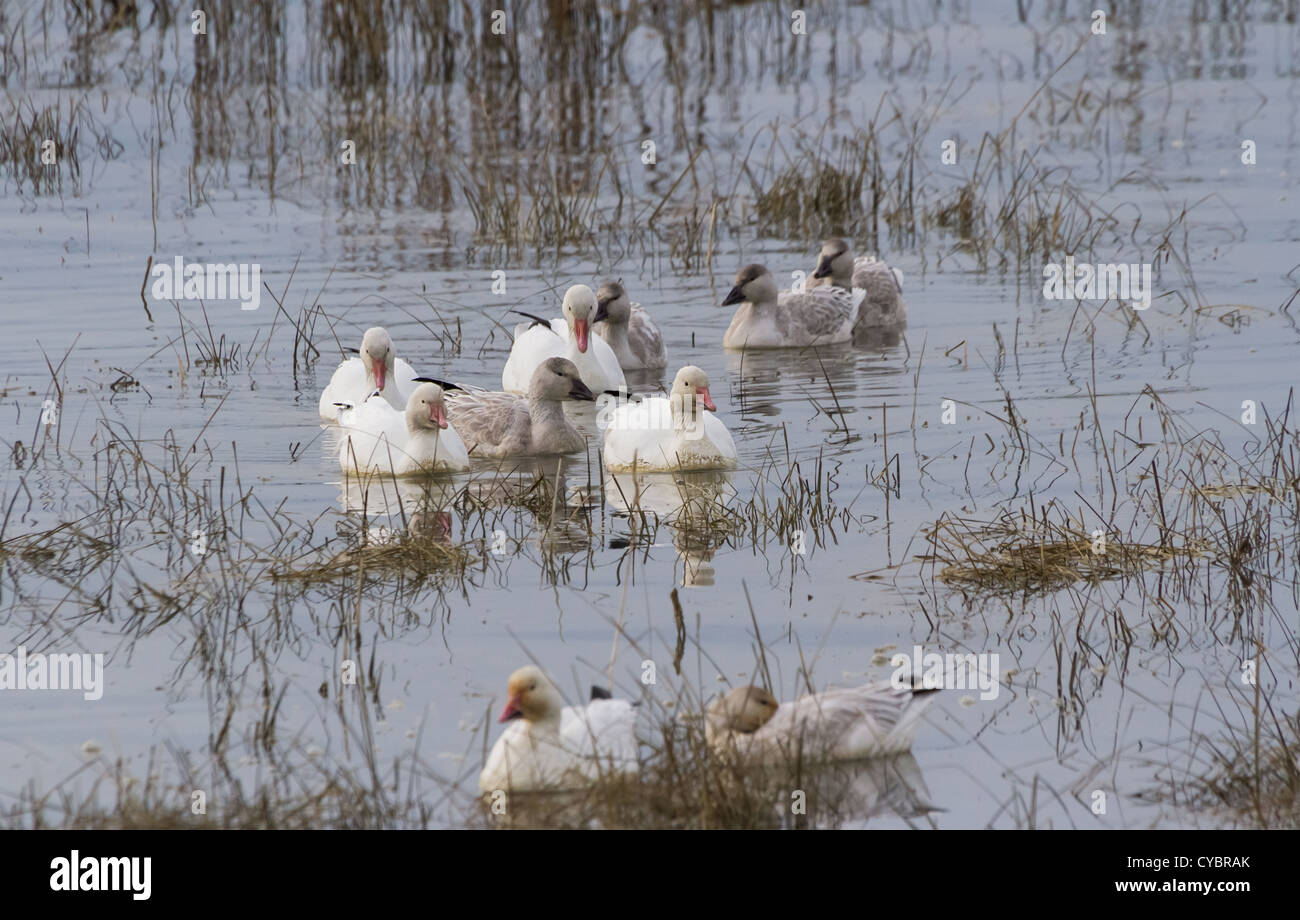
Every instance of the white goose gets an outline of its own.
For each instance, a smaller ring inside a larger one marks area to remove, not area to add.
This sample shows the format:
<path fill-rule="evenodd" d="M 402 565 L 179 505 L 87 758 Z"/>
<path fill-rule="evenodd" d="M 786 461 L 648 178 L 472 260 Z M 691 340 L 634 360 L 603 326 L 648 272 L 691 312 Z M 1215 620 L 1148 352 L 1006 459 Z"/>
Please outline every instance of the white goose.
<path fill-rule="evenodd" d="M 573 362 L 578 369 L 585 384 L 594 391 L 613 390 L 625 386 L 626 380 L 616 355 L 604 339 L 590 337 L 591 326 L 598 309 L 596 296 L 589 286 L 579 284 L 571 286 L 565 293 L 562 309 L 563 317 L 545 321 L 539 320 L 531 324 L 521 324 L 516 327 L 514 343 L 502 374 L 502 388 L 508 392 L 526 393 L 537 366 L 550 357 L 563 357 Z"/>
<path fill-rule="evenodd" d="M 661 333 L 648 314 L 639 303 L 631 302 L 621 282 L 607 281 L 600 286 L 597 294 L 598 310 L 592 322 L 596 332 L 612 349 L 623 370 L 658 370 L 667 366 L 667 357 Z"/>
<path fill-rule="evenodd" d="M 443 391 L 435 382 L 414 378 L 419 384 L 411 394 L 404 412 L 396 410 L 377 393 L 356 406 L 344 405 L 340 407 L 339 420 L 343 433 L 339 450 L 339 464 L 344 471 L 378 472 L 398 476 L 463 470 L 469 467 L 467 451 L 463 439 L 447 423 Z"/>
<path fill-rule="evenodd" d="M 627 700 L 614 700 L 593 688 L 593 699 L 586 707 L 566 707 L 554 685 L 538 667 L 528 666 L 515 671 L 509 678 L 507 702 L 498 721 L 511 723 L 493 745 L 479 778 L 479 789 L 484 795 L 498 790 L 519 791 L 579 788 L 606 774 L 634 772 L 638 769 L 635 708 Z"/>
<path fill-rule="evenodd" d="M 610 472 L 721 469 L 735 468 L 737 453 L 734 441 L 725 424 L 715 416 L 716 406 L 710 397 L 708 376 L 699 367 L 687 366 L 678 371 L 669 397 L 644 397 L 619 406 L 597 417 L 605 429 L 603 456 L 605 466 Z"/>
<path fill-rule="evenodd" d="M 393 408 L 404 409 L 411 393 L 416 387 L 414 370 L 406 361 L 396 357 L 391 337 L 383 327 L 372 327 L 364 334 L 358 356 L 344 360 L 334 372 L 319 401 L 319 414 L 323 421 L 337 421 L 339 403 L 358 405 L 377 391 Z"/>
<path fill-rule="evenodd" d="M 803 347 L 852 341 L 855 303 L 851 292 L 832 286 L 816 288 L 803 293 L 779 292 L 775 281 L 763 265 L 751 264 L 741 269 L 730 292 L 722 302 L 723 306 L 741 304 L 723 338 L 723 347 L 730 349 L 759 349 Z"/>
<path fill-rule="evenodd" d="M 857 310 L 854 332 L 859 333 L 866 330 L 899 328 L 906 325 L 906 311 L 902 296 L 903 273 L 870 255 L 864 255 L 854 259 L 847 240 L 835 238 L 823 243 L 811 285 L 815 288 L 825 284 L 851 291 Z"/>
<path fill-rule="evenodd" d="M 923 711 L 933 698 L 934 690 L 896 689 L 887 682 L 806 695 L 791 703 L 779 703 L 769 692 L 754 686 L 736 687 L 710 705 L 706 715 L 706 736 L 714 746 L 763 763 L 801 757 L 806 760 L 847 760 L 900 754 L 910 749 Z"/>
<path fill-rule="evenodd" d="M 526 398 L 512 393 L 459 388 L 447 396 L 450 419 L 469 447 L 470 454 L 476 457 L 502 458 L 526 454 L 559 454 L 585 450 L 586 438 L 565 418 L 563 400 L 593 401 L 596 397 L 583 382 L 575 365 L 567 359 L 555 356 L 544 361 L 534 371 Z"/>

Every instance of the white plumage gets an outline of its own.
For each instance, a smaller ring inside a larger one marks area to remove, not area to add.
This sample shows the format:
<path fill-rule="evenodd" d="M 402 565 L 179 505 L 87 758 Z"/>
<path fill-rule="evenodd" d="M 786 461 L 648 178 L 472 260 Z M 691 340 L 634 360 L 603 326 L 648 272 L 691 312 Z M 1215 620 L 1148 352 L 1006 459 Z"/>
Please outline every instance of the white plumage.
<path fill-rule="evenodd" d="M 709 390 L 708 378 L 700 368 L 689 365 L 677 372 L 670 397 L 642 397 L 619 406 L 597 421 L 604 422 L 603 462 L 610 472 L 721 469 L 734 468 L 738 462 L 735 442 L 725 424 L 717 418 Z"/>
<path fill-rule="evenodd" d="M 416 373 L 408 362 L 396 357 L 390 335 L 381 327 L 373 327 L 365 333 L 358 356 L 344 360 L 334 372 L 319 401 L 319 414 L 322 420 L 329 422 L 337 421 L 339 403 L 359 405 L 376 391 L 395 409 L 402 410 L 417 385 L 415 381 Z M 383 377 L 382 386 L 376 373 Z"/>
<path fill-rule="evenodd" d="M 442 390 L 435 383 L 420 383 L 412 393 L 404 411 L 398 411 L 379 395 L 373 395 L 359 405 L 341 407 L 339 422 L 343 430 L 339 450 L 339 466 L 345 471 L 376 472 L 399 476 L 435 472 L 460 471 L 469 467 L 467 448 L 459 435 L 446 421 Z"/>
<path fill-rule="evenodd" d="M 515 339 L 502 374 L 502 388 L 508 392 L 526 393 L 538 364 L 554 357 L 567 358 L 577 367 L 585 384 L 596 393 L 625 387 L 626 380 L 616 355 L 604 340 L 591 334 L 591 324 L 598 309 L 595 293 L 585 285 L 574 285 L 566 292 L 562 309 L 564 317 L 549 320 L 549 325 L 521 324 L 515 328 Z"/>
<path fill-rule="evenodd" d="M 494 744 L 479 775 L 479 791 L 485 794 L 500 790 L 527 791 L 579 788 L 603 776 L 637 771 L 639 765 L 635 707 L 627 700 L 595 699 L 584 707 L 563 707 L 557 689 L 538 668 L 530 666 L 514 671 L 509 682 L 509 698 L 500 720 L 511 722 Z"/>

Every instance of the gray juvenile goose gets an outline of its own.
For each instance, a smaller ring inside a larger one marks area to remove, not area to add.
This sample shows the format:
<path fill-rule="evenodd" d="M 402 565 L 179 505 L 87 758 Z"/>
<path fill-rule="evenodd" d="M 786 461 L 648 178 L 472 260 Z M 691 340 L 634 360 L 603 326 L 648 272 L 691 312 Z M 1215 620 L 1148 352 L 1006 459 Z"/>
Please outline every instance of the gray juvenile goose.
<path fill-rule="evenodd" d="M 532 374 L 527 397 L 505 392 L 458 388 L 447 394 L 448 415 L 463 437 L 471 457 L 502 458 L 526 454 L 560 454 L 583 450 L 586 445 L 585 437 L 566 419 L 562 405 L 564 400 L 594 401 L 594 394 L 583 382 L 576 366 L 566 358 L 552 357 L 542 362 Z"/>
<path fill-rule="evenodd" d="M 648 314 L 639 303 L 631 302 L 622 284 L 615 281 L 607 281 L 601 285 L 597 293 L 598 310 L 592 322 L 593 331 L 610 346 L 624 370 L 663 369 L 668 363 L 661 333 Z"/>
<path fill-rule="evenodd" d="M 802 293 L 779 292 L 775 281 L 763 265 L 751 264 L 742 268 L 722 305 L 740 304 L 723 339 L 723 348 L 742 349 L 762 349 L 800 347 L 848 342 L 852 337 L 854 304 L 852 292 L 835 286 L 825 286 Z"/>
<path fill-rule="evenodd" d="M 850 292 L 859 303 L 854 328 L 855 334 L 872 329 L 900 328 L 906 324 L 906 311 L 902 296 L 902 272 L 868 254 L 854 258 L 848 242 L 842 238 L 828 239 L 822 244 L 817 267 L 809 284 L 817 290 L 830 285 Z"/>

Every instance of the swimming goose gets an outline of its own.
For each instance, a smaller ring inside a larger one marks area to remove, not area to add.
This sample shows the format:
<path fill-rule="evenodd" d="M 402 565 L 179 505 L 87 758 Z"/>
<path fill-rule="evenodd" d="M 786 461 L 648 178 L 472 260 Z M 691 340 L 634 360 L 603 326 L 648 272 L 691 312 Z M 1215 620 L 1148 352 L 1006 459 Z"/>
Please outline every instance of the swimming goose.
<path fill-rule="evenodd" d="M 586 439 L 565 417 L 562 402 L 567 399 L 594 401 L 595 396 L 583 382 L 575 365 L 566 358 L 554 357 L 542 362 L 533 373 L 526 398 L 512 393 L 459 389 L 448 394 L 447 401 L 451 421 L 467 444 L 471 455 L 476 457 L 501 458 L 525 454 L 563 454 L 585 449 Z"/>
<path fill-rule="evenodd" d="M 592 322 L 596 332 L 611 348 L 623 370 L 663 369 L 667 364 L 667 357 L 660 331 L 640 304 L 631 302 L 622 284 L 614 281 L 607 281 L 600 286 L 597 295 L 598 310 Z"/>
<path fill-rule="evenodd" d="M 811 284 L 814 288 L 828 284 L 851 292 L 858 307 L 854 329 L 855 333 L 870 329 L 900 327 L 906 324 L 906 312 L 902 297 L 903 274 L 900 270 L 888 266 L 871 255 L 864 255 L 854 259 L 847 240 L 837 238 L 828 240 L 823 243 Z"/>
<path fill-rule="evenodd" d="M 522 791 L 577 788 L 610 773 L 635 772 L 638 766 L 634 706 L 629 701 L 610 699 L 606 693 L 593 689 L 593 698 L 586 707 L 565 707 L 553 683 L 534 665 L 516 670 L 509 678 L 507 702 L 498 721 L 511 723 L 493 745 L 479 778 L 479 792 L 486 794 L 499 790 Z"/>
<path fill-rule="evenodd" d="M 372 327 L 365 332 L 357 357 L 345 359 L 334 372 L 319 401 L 319 414 L 323 421 L 337 421 L 339 403 L 358 405 L 376 391 L 395 409 L 404 409 L 411 393 L 416 387 L 414 370 L 406 361 L 396 357 L 391 337 L 383 327 Z"/>
<path fill-rule="evenodd" d="M 723 422 L 716 417 L 707 375 L 699 367 L 687 366 L 678 371 L 669 397 L 646 397 L 623 404 L 598 417 L 598 424 L 604 422 L 604 465 L 610 472 L 717 469 L 734 468 L 737 462 L 737 453 L 733 438 Z"/>
<path fill-rule="evenodd" d="M 736 278 L 734 286 L 722 302 L 723 306 L 741 304 L 723 338 L 723 348 L 746 349 L 802 347 L 847 342 L 852 338 L 854 304 L 851 292 L 832 286 L 821 287 L 803 293 L 779 292 L 776 283 L 766 268 L 758 264 L 750 264 L 741 269 Z"/>
<path fill-rule="evenodd" d="M 598 310 L 596 294 L 588 286 L 579 284 L 571 286 L 565 293 L 562 309 L 563 317 L 550 320 L 549 327 L 542 321 L 516 326 L 514 344 L 502 374 L 502 389 L 515 393 L 526 393 L 538 365 L 550 357 L 565 357 L 577 367 L 585 384 L 595 392 L 617 389 L 625 385 L 626 380 L 617 357 L 604 339 L 590 337 L 591 325 Z"/>
<path fill-rule="evenodd" d="M 379 472 L 399 476 L 441 471 L 460 471 L 468 468 L 468 456 L 464 442 L 446 420 L 444 393 L 436 383 L 415 378 L 420 383 L 411 394 L 404 412 L 395 409 L 377 393 L 356 406 L 346 404 L 340 407 L 339 421 L 344 431 L 339 450 L 339 462 L 342 470 Z"/>
<path fill-rule="evenodd" d="M 779 703 L 768 691 L 752 686 L 737 687 L 714 702 L 706 713 L 706 735 L 713 746 L 761 761 L 777 761 L 797 756 L 810 760 L 843 760 L 892 755 L 909 751 L 922 713 L 933 698 L 934 690 L 897 689 L 884 682 L 848 689 L 839 689 L 806 695 L 791 703 Z"/>

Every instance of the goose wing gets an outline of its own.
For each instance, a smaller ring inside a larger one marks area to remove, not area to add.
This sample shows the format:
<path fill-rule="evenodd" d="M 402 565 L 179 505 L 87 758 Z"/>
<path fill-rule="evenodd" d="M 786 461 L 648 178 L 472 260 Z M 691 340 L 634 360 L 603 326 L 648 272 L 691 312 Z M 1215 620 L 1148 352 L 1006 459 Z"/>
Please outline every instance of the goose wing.
<path fill-rule="evenodd" d="M 531 426 L 531 420 L 526 399 L 513 393 L 472 389 L 447 393 L 446 398 L 451 422 L 467 445 L 471 453 L 487 454 L 510 441 L 526 435 Z"/>
<path fill-rule="evenodd" d="M 854 303 L 851 292 L 830 285 L 799 293 L 787 292 L 780 295 L 778 299 L 780 310 L 778 321 L 784 332 L 794 338 L 832 336 L 843 331 L 844 325 L 851 317 Z"/>

